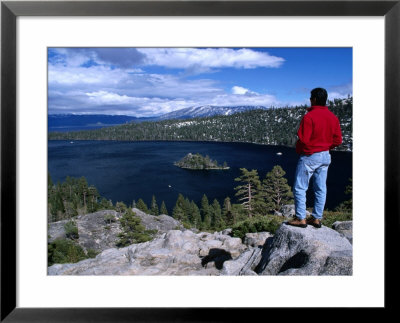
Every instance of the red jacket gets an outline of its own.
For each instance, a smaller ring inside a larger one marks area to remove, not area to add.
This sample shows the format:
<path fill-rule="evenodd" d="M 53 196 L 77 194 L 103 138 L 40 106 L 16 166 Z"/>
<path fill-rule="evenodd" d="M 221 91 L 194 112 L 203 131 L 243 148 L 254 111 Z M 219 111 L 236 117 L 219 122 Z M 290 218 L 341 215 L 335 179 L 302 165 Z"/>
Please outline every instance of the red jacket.
<path fill-rule="evenodd" d="M 339 120 L 326 106 L 313 106 L 307 109 L 308 113 L 303 118 L 297 133 L 298 137 L 298 140 L 296 144 L 296 153 L 301 154 L 310 155 L 317 152 L 327 151 L 336 147 L 342 143 L 342 137 Z"/>

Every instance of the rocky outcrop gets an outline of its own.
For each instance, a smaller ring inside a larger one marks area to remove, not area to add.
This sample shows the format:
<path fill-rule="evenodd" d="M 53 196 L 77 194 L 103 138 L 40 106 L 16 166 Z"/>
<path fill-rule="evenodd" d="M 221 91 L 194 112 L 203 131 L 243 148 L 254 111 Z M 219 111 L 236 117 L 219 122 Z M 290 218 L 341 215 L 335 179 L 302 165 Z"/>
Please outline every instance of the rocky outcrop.
<path fill-rule="evenodd" d="M 180 221 L 176 220 L 170 216 L 164 214 L 156 216 L 147 214 L 138 209 L 132 208 L 133 212 L 141 219 L 143 225 L 145 226 L 146 230 L 156 230 L 160 233 L 165 233 L 171 230 L 179 229 L 183 229 L 183 225 Z"/>
<path fill-rule="evenodd" d="M 275 211 L 275 215 L 282 216 L 286 218 L 291 218 L 295 216 L 295 205 L 293 204 L 288 204 L 282 206 L 279 212 Z M 311 215 L 311 213 L 310 212 L 306 210 L 306 215 L 307 217 Z"/>
<path fill-rule="evenodd" d="M 259 232 L 257 233 L 248 233 L 245 235 L 244 242 L 247 245 L 251 247 L 262 247 L 265 243 L 267 239 L 273 236 L 274 235 L 268 232 Z"/>
<path fill-rule="evenodd" d="M 262 258 L 255 271 L 262 275 L 352 275 L 352 246 L 348 240 L 341 234 L 336 231 L 324 226 L 319 229 L 309 226 L 306 228 L 300 228 L 282 224 L 275 234 L 274 237 L 263 253 Z"/>
<path fill-rule="evenodd" d="M 347 239 L 348 239 L 351 244 L 353 243 L 353 238 L 352 221 L 338 221 L 333 223 L 332 228 L 342 234 Z"/>
<path fill-rule="evenodd" d="M 117 236 L 121 231 L 118 219 L 119 215 L 118 212 L 111 210 L 106 210 L 79 216 L 74 219 L 74 221 L 78 228 L 78 232 L 79 236 L 78 243 L 86 250 L 92 249 L 98 251 L 102 251 L 110 248 L 114 248 L 117 240 Z M 66 232 L 64 226 L 70 220 L 64 220 L 59 222 L 49 223 L 48 233 L 49 237 L 47 241 L 51 242 L 57 239 L 66 239 Z"/>
<path fill-rule="evenodd" d="M 134 245 L 119 249 L 114 248 L 106 250 L 93 259 L 89 259 L 73 264 L 57 264 L 48 268 L 48 275 L 219 275 L 224 263 L 229 260 L 239 257 L 248 247 L 242 243 L 241 238 L 236 238 L 220 233 L 195 233 L 189 230 L 182 231 L 178 230 L 170 230 L 151 241 Z"/>
<path fill-rule="evenodd" d="M 81 247 L 82 247 L 86 250 L 92 249 L 100 252 L 110 248 L 116 248 L 116 242 L 121 229 L 119 221 L 120 214 L 113 210 L 104 210 L 97 212 L 79 216 L 74 219 L 75 222 L 78 228 L 79 239 L 77 241 Z M 157 230 L 158 235 L 174 229 L 183 229 L 183 225 L 178 221 L 167 215 L 161 215 L 157 216 L 149 215 L 135 208 L 133 208 L 134 213 L 139 217 L 147 230 Z M 66 239 L 66 232 L 64 226 L 70 220 L 64 220 L 62 221 L 54 222 L 49 224 L 48 233 L 49 237 L 48 241 L 51 242 L 57 239 Z"/>
<path fill-rule="evenodd" d="M 243 240 L 231 236 L 232 229 L 211 233 L 184 229 L 180 222 L 166 215 L 156 216 L 148 215 L 134 208 L 133 210 L 148 230 L 157 230 L 158 233 L 153 240 L 119 249 L 115 247 L 116 236 L 120 230 L 118 220 L 110 223 L 110 215 L 118 219 L 118 213 L 114 211 L 102 211 L 78 217 L 76 221 L 79 233 L 79 242 L 83 247 L 101 251 L 96 258 L 84 260 L 74 264 L 56 264 L 48 268 L 48 275 L 246 275 L 352 275 L 352 268 L 351 221 L 337 222 L 332 226 L 339 231 L 323 226 L 319 230 L 311 226 L 300 228 L 282 224 L 274 235 L 267 232 L 247 233 Z M 64 224 L 68 221 L 61 221 L 50 225 L 49 231 L 50 241 L 59 238 L 65 238 Z"/>

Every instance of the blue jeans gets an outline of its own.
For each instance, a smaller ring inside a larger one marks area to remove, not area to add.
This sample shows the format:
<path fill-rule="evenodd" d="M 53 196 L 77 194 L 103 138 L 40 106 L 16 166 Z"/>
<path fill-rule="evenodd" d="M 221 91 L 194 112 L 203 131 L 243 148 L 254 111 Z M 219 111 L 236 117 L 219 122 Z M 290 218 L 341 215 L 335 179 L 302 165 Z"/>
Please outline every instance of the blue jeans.
<path fill-rule="evenodd" d="M 331 162 L 331 157 L 329 151 L 323 151 L 308 156 L 306 155 L 301 155 L 298 162 L 296 170 L 294 186 L 293 190 L 295 202 L 295 209 L 296 217 L 300 219 L 305 219 L 306 215 L 306 192 L 308 189 L 310 179 L 313 175 L 313 186 L 315 197 L 314 207 L 313 209 L 312 216 L 317 219 L 322 219 L 323 212 L 325 204 L 327 191 L 326 184 L 328 169 Z"/>

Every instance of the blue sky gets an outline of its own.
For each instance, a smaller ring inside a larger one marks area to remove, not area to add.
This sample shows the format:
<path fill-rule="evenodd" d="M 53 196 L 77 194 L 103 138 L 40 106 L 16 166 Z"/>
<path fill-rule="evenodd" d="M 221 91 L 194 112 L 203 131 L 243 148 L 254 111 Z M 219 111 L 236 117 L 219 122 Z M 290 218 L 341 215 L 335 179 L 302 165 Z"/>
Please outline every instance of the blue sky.
<path fill-rule="evenodd" d="M 328 92 L 328 99 L 342 98 L 352 94 L 352 48 L 346 48 L 48 48 L 48 114 L 106 114 L 145 117 L 156 116 L 183 108 L 206 105 L 229 106 L 252 105 L 269 107 L 290 106 L 309 103 L 310 90 L 316 87 L 324 87 Z"/>

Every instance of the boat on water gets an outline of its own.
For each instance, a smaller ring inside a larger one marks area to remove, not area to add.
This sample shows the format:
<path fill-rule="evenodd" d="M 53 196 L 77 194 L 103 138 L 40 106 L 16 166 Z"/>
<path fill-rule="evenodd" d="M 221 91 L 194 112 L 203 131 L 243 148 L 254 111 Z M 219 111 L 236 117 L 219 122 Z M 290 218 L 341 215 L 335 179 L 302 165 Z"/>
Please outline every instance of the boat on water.
<path fill-rule="evenodd" d="M 282 155 L 282 152 L 278 152 L 275 154 L 279 155 Z"/>

